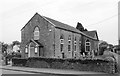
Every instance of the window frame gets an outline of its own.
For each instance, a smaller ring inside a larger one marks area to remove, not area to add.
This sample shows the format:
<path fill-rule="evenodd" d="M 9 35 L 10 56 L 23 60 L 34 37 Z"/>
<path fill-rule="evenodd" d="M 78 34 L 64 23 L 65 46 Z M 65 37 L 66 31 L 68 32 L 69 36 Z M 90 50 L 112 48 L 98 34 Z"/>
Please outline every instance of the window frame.
<path fill-rule="evenodd" d="M 86 39 L 85 44 L 85 52 L 90 52 L 91 50 L 91 43 L 89 39 Z M 86 49 L 89 48 L 89 51 Z"/>
<path fill-rule="evenodd" d="M 68 38 L 68 52 L 72 51 L 71 50 L 71 35 L 69 35 Z"/>
<path fill-rule="evenodd" d="M 63 52 L 64 48 L 64 35 L 62 33 L 60 36 L 60 51 Z"/>
<path fill-rule="evenodd" d="M 77 40 L 75 36 L 74 45 L 74 50 L 76 53 L 77 49 Z"/>
<path fill-rule="evenodd" d="M 25 50 L 25 54 L 28 54 L 28 48 L 26 44 Z"/>
<path fill-rule="evenodd" d="M 79 50 L 81 51 L 82 44 L 81 37 L 79 40 Z"/>
<path fill-rule="evenodd" d="M 63 49 L 64 45 L 62 44 L 60 44 L 60 51 L 63 52 Z"/>
<path fill-rule="evenodd" d="M 72 51 L 71 50 L 71 46 L 72 45 L 68 44 L 68 52 Z"/>
<path fill-rule="evenodd" d="M 37 25 L 34 29 L 33 36 L 34 36 L 34 40 L 39 40 L 40 38 L 40 30 L 38 26 Z"/>
<path fill-rule="evenodd" d="M 38 48 L 37 47 L 33 48 L 36 49 L 34 51 L 36 55 L 38 52 Z"/>

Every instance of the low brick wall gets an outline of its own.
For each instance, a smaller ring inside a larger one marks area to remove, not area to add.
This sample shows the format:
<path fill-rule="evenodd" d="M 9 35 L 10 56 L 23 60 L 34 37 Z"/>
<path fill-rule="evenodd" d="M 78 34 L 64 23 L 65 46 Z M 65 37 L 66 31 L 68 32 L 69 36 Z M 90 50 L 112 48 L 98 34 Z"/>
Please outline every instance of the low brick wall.
<path fill-rule="evenodd" d="M 13 65 L 14 66 L 23 66 L 27 67 L 42 68 L 47 68 L 62 69 L 70 69 L 82 71 L 89 71 L 100 72 L 111 73 L 115 73 L 115 64 L 117 63 L 113 62 L 104 60 L 96 59 L 91 59 L 93 60 L 89 59 L 82 60 L 80 59 L 64 59 L 48 58 L 39 58 L 41 57 L 37 58 L 39 57 L 35 58 L 37 57 L 31 57 L 33 58 L 22 59 L 14 58 L 12 59 Z"/>

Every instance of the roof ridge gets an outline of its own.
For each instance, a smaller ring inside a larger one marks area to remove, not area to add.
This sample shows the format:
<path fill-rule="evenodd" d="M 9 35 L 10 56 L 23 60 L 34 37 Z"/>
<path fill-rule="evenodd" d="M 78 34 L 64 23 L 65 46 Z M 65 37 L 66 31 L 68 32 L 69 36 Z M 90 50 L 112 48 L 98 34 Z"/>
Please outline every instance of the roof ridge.
<path fill-rule="evenodd" d="M 71 26 L 70 25 L 59 21 L 45 16 L 42 17 L 48 18 L 55 21 L 65 25 L 73 28 L 76 29 L 75 27 Z M 51 21 L 50 20 L 50 22 L 51 22 Z"/>

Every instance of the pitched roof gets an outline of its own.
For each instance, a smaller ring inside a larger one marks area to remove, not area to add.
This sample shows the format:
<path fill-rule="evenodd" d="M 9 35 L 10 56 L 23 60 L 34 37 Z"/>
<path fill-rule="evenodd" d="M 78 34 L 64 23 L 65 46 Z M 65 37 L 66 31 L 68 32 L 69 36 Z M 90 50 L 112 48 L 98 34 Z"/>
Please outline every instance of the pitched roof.
<path fill-rule="evenodd" d="M 21 30 L 24 29 L 24 28 L 31 20 L 35 15 L 38 15 L 46 20 L 53 25 L 54 25 L 54 27 L 67 30 L 70 31 L 81 34 L 92 39 L 96 40 L 98 40 L 84 33 L 73 27 L 69 25 L 63 23 L 50 18 L 43 16 L 39 15 L 41 14 L 36 13 L 27 23 Z"/>
<path fill-rule="evenodd" d="M 85 32 L 85 34 L 94 38 L 96 34 L 98 41 L 99 39 L 98 38 L 97 31 L 83 31 L 84 34 Z"/>
<path fill-rule="evenodd" d="M 69 25 L 63 23 L 50 18 L 46 17 L 45 18 L 47 19 L 51 22 L 56 25 L 55 27 L 61 28 L 69 30 L 80 33 L 83 33 L 81 32 L 75 28 Z"/>
<path fill-rule="evenodd" d="M 96 39 L 92 36 L 80 31 L 77 29 L 69 25 L 63 23 L 50 18 L 43 16 L 44 18 L 51 22 L 55 25 L 57 25 L 54 27 L 59 28 L 60 28 L 64 29 L 78 33 L 90 38 L 95 40 L 99 40 L 97 39 Z"/>
<path fill-rule="evenodd" d="M 38 40 L 31 39 L 30 41 L 31 43 L 31 41 L 35 43 L 36 45 L 44 47 L 43 46 L 40 42 L 36 41 Z"/>

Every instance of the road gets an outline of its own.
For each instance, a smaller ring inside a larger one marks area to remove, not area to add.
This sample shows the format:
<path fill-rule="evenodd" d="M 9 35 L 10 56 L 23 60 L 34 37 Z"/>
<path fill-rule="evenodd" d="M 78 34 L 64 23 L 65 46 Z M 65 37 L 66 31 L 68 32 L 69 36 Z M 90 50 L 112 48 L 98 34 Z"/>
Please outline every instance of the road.
<path fill-rule="evenodd" d="M 2 76 L 59 76 L 57 75 L 49 75 L 40 73 L 36 73 L 26 72 L 13 70 L 8 70 L 2 69 Z"/>
<path fill-rule="evenodd" d="M 1 72 L 2 70 L 2 76 L 25 76 L 23 75 L 28 76 L 26 75 L 31 76 L 71 76 L 69 75 L 63 75 L 51 74 L 39 73 L 26 72 L 22 71 L 12 70 L 4 69 L 0 69 Z M 80 74 L 80 76 L 81 76 L 81 75 Z"/>
<path fill-rule="evenodd" d="M 94 74 L 88 75 L 90 74 L 82 75 L 63 75 L 51 74 L 37 73 L 25 72 L 21 71 L 9 70 L 2 69 L 2 76 L 25 76 L 23 75 L 28 76 L 119 76 L 117 75 L 92 75 Z"/>
<path fill-rule="evenodd" d="M 19 71 L 7 70 L 2 69 L 2 74 L 34 74 L 36 73 L 25 72 Z"/>

